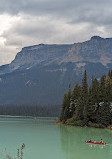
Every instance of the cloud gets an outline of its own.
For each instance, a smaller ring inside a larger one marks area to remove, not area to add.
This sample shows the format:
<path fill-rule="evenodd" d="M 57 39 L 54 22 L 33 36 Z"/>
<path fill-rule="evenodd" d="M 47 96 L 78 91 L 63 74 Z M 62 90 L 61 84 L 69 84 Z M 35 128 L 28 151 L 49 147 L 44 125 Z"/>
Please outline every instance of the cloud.
<path fill-rule="evenodd" d="M 92 1 L 88 0 L 34 0 L 21 0 L 17 1 L 13 0 L 3 1 L 5 0 L 0 0 L 0 21 L 1 25 L 0 34 L 0 65 L 10 62 L 21 48 L 25 46 L 38 44 L 39 43 L 73 43 L 90 39 L 91 36 L 96 35 L 107 37 L 111 37 L 112 33 L 112 20 L 111 22 L 112 16 L 112 11 L 111 7 L 112 3 L 112 0 L 96 0 Z"/>
<path fill-rule="evenodd" d="M 75 35 L 78 33 L 82 32 L 88 25 L 89 24 L 84 23 L 80 25 L 81 24 L 68 24 L 64 21 L 56 19 L 54 20 L 48 17 L 44 16 L 45 17 L 39 16 L 35 17 L 27 16 L 27 18 L 18 18 L 13 21 L 12 27 L 8 30 L 4 31 L 1 35 L 5 40 L 4 44 L 7 46 L 9 45 L 16 46 L 21 45 L 21 41 L 24 45 L 33 45 L 34 41 L 36 44 L 41 43 L 65 43 L 65 42 L 69 43 L 73 43 L 73 42 L 76 38 L 74 40 Z M 70 39 L 71 36 L 71 41 Z"/>
<path fill-rule="evenodd" d="M 35 16 L 38 15 L 38 16 L 45 15 L 53 16 L 56 18 L 63 18 L 69 21 L 69 20 L 72 22 L 82 21 L 87 22 L 89 21 L 95 23 L 104 23 L 106 22 L 111 23 L 111 17 L 110 19 L 112 12 L 111 6 L 112 4 L 112 0 L 106 0 L 108 1 L 102 0 L 96 0 L 92 1 L 88 0 L 48 0 L 21 0 L 17 1 L 13 0 L 8 0 L 6 3 L 4 0 L 0 0 L 0 10 L 1 14 L 4 13 L 6 13 L 14 15 L 23 14 Z"/>

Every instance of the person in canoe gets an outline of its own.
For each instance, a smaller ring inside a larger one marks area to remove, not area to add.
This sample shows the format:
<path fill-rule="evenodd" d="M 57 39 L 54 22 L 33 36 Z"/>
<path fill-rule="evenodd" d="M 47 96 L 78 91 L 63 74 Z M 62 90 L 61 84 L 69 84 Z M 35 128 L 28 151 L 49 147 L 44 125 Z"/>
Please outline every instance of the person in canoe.
<path fill-rule="evenodd" d="M 92 139 L 90 138 L 89 142 L 92 142 Z"/>
<path fill-rule="evenodd" d="M 95 143 L 96 143 L 95 139 L 94 142 Z"/>
<path fill-rule="evenodd" d="M 100 143 L 103 143 L 103 139 L 101 139 Z"/>

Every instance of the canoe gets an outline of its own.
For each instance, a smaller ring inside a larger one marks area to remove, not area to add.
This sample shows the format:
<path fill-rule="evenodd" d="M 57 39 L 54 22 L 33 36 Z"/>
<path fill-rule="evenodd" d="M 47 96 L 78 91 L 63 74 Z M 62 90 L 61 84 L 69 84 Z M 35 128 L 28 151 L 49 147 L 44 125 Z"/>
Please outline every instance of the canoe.
<path fill-rule="evenodd" d="M 96 144 L 101 145 L 105 145 L 107 143 L 100 143 L 94 142 L 84 141 L 87 143 Z"/>

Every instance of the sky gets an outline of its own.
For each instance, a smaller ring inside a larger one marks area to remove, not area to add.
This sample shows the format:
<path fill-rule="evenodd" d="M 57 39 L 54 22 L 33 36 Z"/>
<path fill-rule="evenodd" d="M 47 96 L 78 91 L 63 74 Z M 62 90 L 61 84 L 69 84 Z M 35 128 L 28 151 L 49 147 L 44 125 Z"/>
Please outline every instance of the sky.
<path fill-rule="evenodd" d="M 0 65 L 3 65 L 9 63 L 14 59 L 16 55 L 23 47 L 27 46 L 36 45 L 41 43 L 50 44 L 71 44 L 88 40 L 93 36 L 96 35 L 106 38 L 112 37 L 112 0 L 6 0 L 0 0 Z"/>

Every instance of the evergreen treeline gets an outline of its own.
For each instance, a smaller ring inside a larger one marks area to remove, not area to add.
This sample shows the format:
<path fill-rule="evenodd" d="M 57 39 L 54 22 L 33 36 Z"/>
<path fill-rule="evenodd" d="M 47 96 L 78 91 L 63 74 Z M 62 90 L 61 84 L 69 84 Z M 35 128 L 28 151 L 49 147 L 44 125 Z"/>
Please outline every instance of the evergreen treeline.
<path fill-rule="evenodd" d="M 60 117 L 60 119 L 63 123 L 68 124 L 74 125 L 83 126 L 102 127 L 106 127 L 112 124 L 112 71 L 109 71 L 108 76 L 102 75 L 102 76 L 99 80 L 94 77 L 92 77 L 92 81 L 90 85 L 91 86 L 88 86 L 87 79 L 87 73 L 85 69 L 82 81 L 82 84 L 80 85 L 77 83 L 74 88 L 72 92 L 71 89 L 71 85 L 69 85 L 69 89 L 67 94 L 65 94 L 63 98 L 62 111 Z"/>
<path fill-rule="evenodd" d="M 55 106 L 50 105 L 46 106 L 48 105 L 44 106 L 30 105 L 0 105 L 0 115 L 5 115 L 20 116 L 25 116 L 40 117 L 58 117 L 60 113 L 60 107 L 59 105 Z"/>

